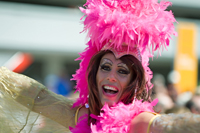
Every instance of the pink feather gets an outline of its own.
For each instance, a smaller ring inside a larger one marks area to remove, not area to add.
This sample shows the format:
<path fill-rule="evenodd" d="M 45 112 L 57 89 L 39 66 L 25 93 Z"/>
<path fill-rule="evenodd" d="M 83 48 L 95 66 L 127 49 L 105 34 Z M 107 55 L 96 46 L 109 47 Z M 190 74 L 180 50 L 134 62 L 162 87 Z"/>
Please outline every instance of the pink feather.
<path fill-rule="evenodd" d="M 117 104 L 113 107 L 109 108 L 107 104 L 104 105 L 102 109 L 103 113 L 100 113 L 100 116 L 96 116 L 92 114 L 92 117 L 97 119 L 97 121 L 95 124 L 91 124 L 90 127 L 87 124 L 87 115 L 83 116 L 84 117 L 79 118 L 79 122 L 76 126 L 75 128 L 70 128 L 70 131 L 73 133 L 86 133 L 86 131 L 88 131 L 87 133 L 126 133 L 129 131 L 130 127 L 131 120 L 132 120 L 139 114 L 143 112 L 154 112 L 153 110 L 153 106 L 155 106 L 157 104 L 158 100 L 156 99 L 151 103 L 147 102 L 143 102 L 142 104 L 141 100 L 136 100 L 134 104 L 124 105 L 126 104 L 120 103 Z"/>

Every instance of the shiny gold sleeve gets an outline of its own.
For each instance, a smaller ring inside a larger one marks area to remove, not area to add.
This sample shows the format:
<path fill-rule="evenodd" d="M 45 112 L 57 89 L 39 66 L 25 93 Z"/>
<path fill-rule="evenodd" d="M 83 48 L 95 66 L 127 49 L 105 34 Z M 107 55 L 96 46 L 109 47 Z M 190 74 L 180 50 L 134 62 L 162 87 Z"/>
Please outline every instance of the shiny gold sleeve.
<path fill-rule="evenodd" d="M 74 115 L 77 108 L 72 109 L 73 102 L 65 97 L 54 93 L 50 91 L 44 86 L 38 82 L 26 76 L 12 72 L 5 67 L 1 67 L 0 70 L 0 120 L 1 118 L 0 125 L 0 132 L 18 132 L 22 131 L 31 132 L 35 131 L 36 132 L 46 132 L 50 131 L 61 132 L 69 132 L 68 127 L 70 126 L 74 127 L 75 125 Z"/>
<path fill-rule="evenodd" d="M 200 115 L 189 113 L 185 113 L 183 114 L 164 114 L 154 119 L 151 125 L 150 129 L 150 133 L 200 133 Z"/>

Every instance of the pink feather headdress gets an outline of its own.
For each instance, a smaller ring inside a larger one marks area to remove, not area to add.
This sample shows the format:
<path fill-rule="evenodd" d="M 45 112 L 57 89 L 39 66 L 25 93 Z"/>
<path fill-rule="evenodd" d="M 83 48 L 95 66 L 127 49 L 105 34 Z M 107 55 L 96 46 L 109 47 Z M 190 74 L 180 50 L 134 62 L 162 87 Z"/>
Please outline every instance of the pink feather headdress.
<path fill-rule="evenodd" d="M 104 48 L 104 46 L 109 47 L 109 46 L 117 50 L 121 48 L 122 44 L 126 44 L 128 51 L 135 46 L 140 51 L 141 61 L 145 71 L 146 79 L 148 86 L 151 86 L 152 73 L 149 67 L 149 58 L 153 56 L 154 51 L 158 50 L 160 54 L 162 49 L 168 47 L 170 38 L 171 40 L 171 35 L 176 35 L 177 33 L 175 32 L 173 23 L 176 21 L 173 15 L 172 11 L 165 11 L 170 4 L 171 6 L 171 2 L 162 1 L 159 3 L 155 0 L 87 0 L 84 8 L 80 7 L 80 9 L 84 14 L 82 19 L 86 16 L 83 22 L 84 24 L 84 31 L 88 31 L 89 42 L 87 43 L 88 47 L 82 52 L 77 60 L 81 60 L 80 67 L 73 76 L 73 80 L 77 81 L 76 89 L 80 92 L 79 97 L 74 106 L 82 105 L 88 102 L 88 87 L 86 73 L 87 68 L 91 57 Z"/>

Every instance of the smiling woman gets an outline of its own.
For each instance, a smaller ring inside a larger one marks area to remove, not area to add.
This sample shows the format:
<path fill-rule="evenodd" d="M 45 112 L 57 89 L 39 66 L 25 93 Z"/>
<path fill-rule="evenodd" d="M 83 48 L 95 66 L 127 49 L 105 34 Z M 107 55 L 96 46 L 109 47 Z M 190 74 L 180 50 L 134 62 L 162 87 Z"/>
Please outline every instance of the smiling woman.
<path fill-rule="evenodd" d="M 89 103 L 93 108 L 89 108 L 89 114 L 93 114 L 98 115 L 101 113 L 99 111 L 106 103 L 110 106 L 117 104 L 119 101 L 125 103 L 125 104 L 129 104 L 133 102 L 134 98 L 141 99 L 145 100 L 146 102 L 149 98 L 150 94 L 145 90 L 145 83 L 146 85 L 145 79 L 144 70 L 141 63 L 140 62 L 137 58 L 129 53 L 124 55 L 119 58 L 115 57 L 115 55 L 113 52 L 112 53 L 113 49 L 112 50 L 103 50 L 97 54 L 93 56 L 88 67 L 88 75 L 89 101 L 88 99 Z M 139 88 L 141 89 L 136 89 Z"/>
<path fill-rule="evenodd" d="M 153 107 L 158 103 L 157 99 L 152 101 L 150 97 L 152 85 L 151 80 L 153 75 L 148 66 L 149 59 L 154 51 L 161 49 L 168 46 L 171 35 L 176 35 L 173 24 L 176 21 L 171 11 L 164 11 L 171 3 L 162 1 L 158 4 L 156 0 L 88 0 L 84 6 L 86 8 L 80 8 L 86 17 L 84 20 L 84 30 L 88 32 L 90 39 L 87 44 L 87 48 L 80 54 L 80 67 L 73 76 L 73 80 L 77 81 L 76 89 L 80 92 L 79 98 L 75 102 L 65 97 L 57 95 L 49 90 L 44 86 L 36 81 L 23 75 L 12 72 L 3 67 L 0 70 L 0 124 L 1 131 L 6 132 L 49 132 L 66 132 L 70 130 L 73 133 L 167 133 L 177 133 L 200 132 L 200 115 L 188 114 L 174 115 L 176 114 L 164 115 L 160 115 L 154 112 Z M 39 130 L 44 127 L 44 130 Z M 42 121 L 40 118 L 42 115 Z"/>
<path fill-rule="evenodd" d="M 110 106 L 117 104 L 124 90 L 128 85 L 130 82 L 132 73 L 130 73 L 130 71 L 128 67 L 119 59 L 116 59 L 114 55 L 110 53 L 109 54 L 105 54 L 102 58 L 100 64 L 96 77 L 97 86 L 102 105 L 106 105 L 104 104 L 106 103 Z"/>

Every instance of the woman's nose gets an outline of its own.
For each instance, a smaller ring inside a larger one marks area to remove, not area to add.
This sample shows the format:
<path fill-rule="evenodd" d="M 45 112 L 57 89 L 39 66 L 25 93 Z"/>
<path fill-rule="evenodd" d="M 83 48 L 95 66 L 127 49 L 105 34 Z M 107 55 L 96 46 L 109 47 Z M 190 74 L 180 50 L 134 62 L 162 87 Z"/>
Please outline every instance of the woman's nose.
<path fill-rule="evenodd" d="M 109 80 L 111 82 L 116 82 L 117 81 L 116 77 L 114 73 L 110 73 L 109 75 L 108 73 L 107 80 Z"/>

